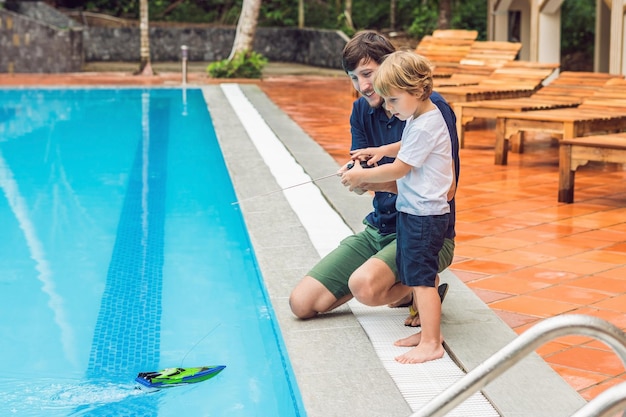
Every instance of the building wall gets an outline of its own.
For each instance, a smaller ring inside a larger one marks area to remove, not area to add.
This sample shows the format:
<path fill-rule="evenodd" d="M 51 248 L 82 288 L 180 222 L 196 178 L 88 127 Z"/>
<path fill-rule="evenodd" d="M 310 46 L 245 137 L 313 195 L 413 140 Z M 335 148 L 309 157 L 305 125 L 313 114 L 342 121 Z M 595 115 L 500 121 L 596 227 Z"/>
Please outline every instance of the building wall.
<path fill-rule="evenodd" d="M 257 29 L 253 48 L 271 61 L 291 62 L 330 68 L 341 68 L 340 58 L 342 49 L 349 39 L 343 32 L 331 30 L 301 29 L 292 28 L 271 28 L 261 27 Z M 181 57 L 181 45 L 187 45 L 189 60 L 210 62 L 228 58 L 234 41 L 235 28 L 195 27 L 178 28 L 150 27 L 150 53 L 152 62 L 180 61 Z M 116 28 L 104 27 L 86 27 L 84 33 L 85 62 L 101 61 L 138 62 L 140 58 L 140 41 L 139 28 L 133 27 Z"/>
<path fill-rule="evenodd" d="M 80 71 L 83 64 L 83 38 L 82 29 L 74 27 L 59 28 L 6 9 L 0 9 L 0 72 L 9 73 L 51 73 Z"/>

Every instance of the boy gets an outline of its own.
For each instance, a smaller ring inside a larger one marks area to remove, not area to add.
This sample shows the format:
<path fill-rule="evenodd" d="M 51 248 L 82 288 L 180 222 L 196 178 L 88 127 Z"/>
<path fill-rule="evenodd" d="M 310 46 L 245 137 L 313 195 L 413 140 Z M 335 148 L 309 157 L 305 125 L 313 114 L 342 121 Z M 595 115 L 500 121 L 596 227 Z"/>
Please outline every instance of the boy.
<path fill-rule="evenodd" d="M 386 145 L 379 151 L 396 158 L 392 163 L 368 169 L 361 168 L 359 162 L 342 174 L 342 183 L 353 188 L 369 183 L 381 183 L 397 180 L 398 194 L 396 205 L 398 212 L 396 261 L 401 282 L 413 289 L 413 299 L 418 305 L 422 332 L 396 342 L 398 346 L 416 346 L 395 360 L 402 363 L 419 363 L 441 358 L 444 354 L 440 329 L 441 311 L 441 302 L 437 292 L 438 272 L 438 253 L 442 249 L 450 215 L 448 197 L 455 185 L 450 135 L 441 111 L 430 99 L 433 84 L 431 64 L 424 57 L 408 51 L 398 51 L 388 56 L 380 66 L 374 78 L 374 89 L 384 100 L 386 109 L 399 119 L 406 121 L 400 144 Z M 367 160 L 368 156 L 364 150 L 353 154 L 353 159 Z M 370 164 L 378 161 L 369 158 Z"/>

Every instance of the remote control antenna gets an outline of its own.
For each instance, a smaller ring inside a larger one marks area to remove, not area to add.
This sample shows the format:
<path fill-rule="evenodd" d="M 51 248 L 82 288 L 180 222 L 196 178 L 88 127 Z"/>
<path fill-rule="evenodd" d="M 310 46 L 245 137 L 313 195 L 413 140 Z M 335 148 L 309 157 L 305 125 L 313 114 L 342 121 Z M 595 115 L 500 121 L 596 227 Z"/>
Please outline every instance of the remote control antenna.
<path fill-rule="evenodd" d="M 230 203 L 233 205 L 237 205 L 244 201 L 246 201 L 269 195 L 280 192 L 307 184 L 311 183 L 337 175 L 337 172 L 331 174 L 320 177 L 307 181 L 280 189 L 276 190 L 266 193 L 246 198 L 242 200 L 236 202 Z"/>

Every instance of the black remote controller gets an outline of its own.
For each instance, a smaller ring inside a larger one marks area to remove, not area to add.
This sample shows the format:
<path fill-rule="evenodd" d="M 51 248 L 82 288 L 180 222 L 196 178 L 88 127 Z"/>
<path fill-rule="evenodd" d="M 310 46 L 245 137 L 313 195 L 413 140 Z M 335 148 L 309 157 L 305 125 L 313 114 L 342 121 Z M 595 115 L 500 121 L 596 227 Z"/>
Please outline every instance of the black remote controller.
<path fill-rule="evenodd" d="M 360 164 L 362 168 L 370 168 L 373 166 L 368 165 L 367 161 L 360 161 Z M 354 165 L 354 160 L 347 165 L 347 169 L 351 169 Z"/>

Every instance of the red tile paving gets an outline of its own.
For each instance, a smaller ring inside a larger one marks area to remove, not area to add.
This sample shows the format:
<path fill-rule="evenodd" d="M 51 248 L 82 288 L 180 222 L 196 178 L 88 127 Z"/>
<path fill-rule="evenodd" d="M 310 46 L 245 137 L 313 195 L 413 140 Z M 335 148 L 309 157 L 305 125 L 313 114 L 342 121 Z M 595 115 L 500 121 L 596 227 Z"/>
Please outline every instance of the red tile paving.
<path fill-rule="evenodd" d="M 466 148 L 461 150 L 461 177 L 457 197 L 457 244 L 455 260 L 450 269 L 517 332 L 522 332 L 545 318 L 560 314 L 588 314 L 602 318 L 626 331 L 626 212 L 626 167 L 589 164 L 576 172 L 575 204 L 557 203 L 558 167 L 558 148 L 544 141 L 529 141 L 525 154 L 511 153 L 507 167 L 493 164 L 495 134 L 492 125 L 475 124 L 467 133 Z M 324 84 L 273 79 L 259 84 L 265 93 L 340 163 L 345 162 L 350 142 L 348 118 L 353 97 L 348 80 L 329 80 Z M 558 373 L 587 399 L 593 398 L 606 389 L 626 379 L 625 367 L 609 347 L 582 336 L 561 337 L 543 346 L 539 352 Z M 292 98 L 294 90 L 306 91 L 305 100 L 297 104 Z M 329 120 L 326 110 L 326 103 L 333 103 L 334 114 Z M 320 123 L 324 128 L 324 137 L 319 136 Z"/>
<path fill-rule="evenodd" d="M 606 320 L 626 331 L 626 167 L 591 163 L 576 172 L 575 203 L 557 203 L 558 165 L 558 148 L 547 140 L 528 141 L 524 154 L 510 153 L 508 166 L 493 165 L 495 133 L 492 125 L 476 123 L 467 133 L 465 148 L 461 150 L 461 176 L 457 196 L 457 246 L 455 260 L 450 269 L 519 334 L 545 318 L 561 314 L 589 314 Z M 348 122 L 353 96 L 347 77 L 299 76 L 278 76 L 255 81 L 267 95 L 340 163 L 347 161 L 350 138 Z M 565 380 L 588 400 L 614 385 L 626 381 L 624 366 L 606 345 L 586 337 L 573 335 L 556 339 L 539 348 L 538 352 Z M 176 84 L 180 82 L 180 74 L 162 74 L 157 77 L 139 77 L 126 73 L 84 73 L 48 75 L 19 75 L 0 74 L 0 85 L 143 85 Z M 189 73 L 189 83 L 216 83 L 205 75 Z"/>

